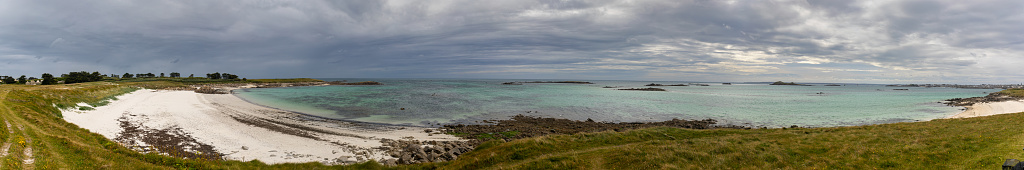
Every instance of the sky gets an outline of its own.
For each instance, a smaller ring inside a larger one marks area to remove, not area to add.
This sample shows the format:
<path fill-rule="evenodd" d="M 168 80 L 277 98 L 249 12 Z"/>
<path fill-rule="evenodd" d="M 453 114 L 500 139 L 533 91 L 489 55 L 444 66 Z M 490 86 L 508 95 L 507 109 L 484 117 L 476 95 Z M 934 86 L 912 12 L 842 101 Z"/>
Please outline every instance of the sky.
<path fill-rule="evenodd" d="M 1024 84 L 1024 0 L 931 1 L 917 0 L 743 0 L 620 0 L 412 0 L 330 1 L 308 0 L 285 1 L 267 0 L 158 0 L 136 1 L 112 0 L 0 0 L 0 75 L 30 75 L 81 71 L 122 74 L 179 72 L 184 75 L 226 72 L 249 78 L 454 78 L 693 81 L 725 82 L 778 81 L 852 83 L 911 83 Z"/>

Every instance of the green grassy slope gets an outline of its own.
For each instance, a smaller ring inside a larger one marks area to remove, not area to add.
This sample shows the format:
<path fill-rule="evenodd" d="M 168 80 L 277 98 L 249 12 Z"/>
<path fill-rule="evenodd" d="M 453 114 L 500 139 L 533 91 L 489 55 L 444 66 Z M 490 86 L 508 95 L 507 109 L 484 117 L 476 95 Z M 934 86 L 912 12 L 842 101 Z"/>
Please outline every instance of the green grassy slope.
<path fill-rule="evenodd" d="M 399 169 L 436 169 L 522 168 L 531 169 L 568 168 L 576 169 L 613 168 L 633 169 L 640 168 L 730 169 L 819 168 L 869 169 L 880 168 L 918 169 L 930 168 L 949 169 L 995 169 L 1007 158 L 1024 158 L 1024 124 L 1024 113 L 1018 113 L 976 118 L 935 120 L 926 122 L 902 123 L 851 127 L 741 130 L 733 129 L 697 130 L 670 128 L 653 128 L 619 132 L 588 133 L 572 135 L 557 135 L 504 142 L 493 141 L 486 143 L 476 150 L 461 156 L 456 161 L 395 167 Z M 105 138 L 62 120 L 56 106 L 72 106 L 79 102 L 96 103 L 110 96 L 131 91 L 131 86 L 179 86 L 181 82 L 142 82 L 111 84 L 104 81 L 80 84 L 44 86 L 0 85 L 0 119 L 11 124 L 10 128 L 0 121 L 0 142 L 11 144 L 6 153 L 0 153 L 0 169 L 211 169 L 377 169 L 386 168 L 372 162 L 351 166 L 324 166 L 317 163 L 268 165 L 258 162 L 190 160 L 131 151 Z M 35 161 L 26 165 L 28 159 Z"/>
<path fill-rule="evenodd" d="M 851 127 L 743 130 L 729 129 L 705 130 L 692 130 L 672 128 L 655 128 L 636 130 L 623 133 L 609 132 L 586 134 L 551 136 L 500 143 L 492 143 L 462 157 L 448 166 L 462 168 L 496 167 L 505 168 L 639 168 L 760 169 L 817 167 L 824 168 L 863 169 L 886 168 L 915 169 L 997 169 L 1006 158 L 1024 158 L 1024 126 L 1020 123 L 1024 118 L 1024 113 L 1017 113 L 976 118 L 935 120 L 926 122 L 902 123 Z"/>

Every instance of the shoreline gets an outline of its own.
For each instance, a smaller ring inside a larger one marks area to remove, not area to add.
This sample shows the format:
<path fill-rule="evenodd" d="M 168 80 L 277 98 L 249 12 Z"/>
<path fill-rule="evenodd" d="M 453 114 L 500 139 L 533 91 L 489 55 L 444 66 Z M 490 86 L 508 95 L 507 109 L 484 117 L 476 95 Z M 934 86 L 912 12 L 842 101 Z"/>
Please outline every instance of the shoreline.
<path fill-rule="evenodd" d="M 409 153 L 397 153 L 402 150 L 410 152 L 409 148 L 395 145 L 414 145 L 420 148 L 436 148 L 444 152 L 451 150 L 467 150 L 466 140 L 440 133 L 432 128 L 390 125 L 344 121 L 319 117 L 257 105 L 231 94 L 202 94 L 189 91 L 157 90 L 143 89 L 120 96 L 108 105 L 97 107 L 92 111 L 63 110 L 64 120 L 95 133 L 100 134 L 129 148 L 142 152 L 157 152 L 174 156 L 194 158 L 238 160 L 243 161 L 257 160 L 269 164 L 319 162 L 325 164 L 348 164 L 374 160 L 388 164 L 451 160 L 459 153 L 441 156 L 415 156 L 403 159 Z M 434 143 L 439 146 L 420 146 L 421 141 Z"/>
<path fill-rule="evenodd" d="M 241 100 L 254 105 L 267 108 L 279 110 L 287 112 L 290 112 L 315 119 L 336 121 L 353 123 L 360 124 L 364 124 L 384 126 L 406 127 L 429 128 L 435 128 L 437 127 L 420 126 L 408 124 L 393 124 L 372 122 L 368 122 L 352 120 L 339 119 L 324 117 L 296 111 L 291 111 L 275 107 L 259 104 L 245 99 L 234 94 L 234 90 L 243 89 L 241 88 L 235 88 L 233 89 L 226 89 L 229 93 L 226 95 L 231 95 Z"/>
<path fill-rule="evenodd" d="M 1024 100 L 1005 100 L 1007 101 L 989 102 L 982 102 L 974 103 L 970 105 L 964 106 L 965 110 L 957 114 L 949 116 L 943 119 L 966 118 L 995 115 L 1002 114 L 1024 112 Z"/>

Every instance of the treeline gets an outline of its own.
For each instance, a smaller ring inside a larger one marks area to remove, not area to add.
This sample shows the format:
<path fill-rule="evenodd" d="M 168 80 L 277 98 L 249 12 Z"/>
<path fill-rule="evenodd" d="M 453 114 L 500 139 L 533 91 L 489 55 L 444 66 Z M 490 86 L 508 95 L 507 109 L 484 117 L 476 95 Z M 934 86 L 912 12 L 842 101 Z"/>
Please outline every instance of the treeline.
<path fill-rule="evenodd" d="M 62 84 L 68 84 L 110 80 L 129 79 L 152 78 L 182 78 L 181 73 L 173 72 L 166 75 L 160 72 L 158 76 L 152 73 L 136 73 L 138 74 L 125 73 L 120 75 L 116 74 L 102 74 L 98 72 L 93 72 L 91 73 L 84 71 L 72 72 L 65 74 L 63 74 L 59 77 L 55 77 L 51 74 L 47 73 L 43 73 L 40 81 L 35 81 L 40 78 L 30 77 L 23 75 L 16 79 L 11 76 L 0 76 L 0 81 L 4 84 L 39 84 L 43 85 Z M 216 73 L 207 73 L 205 79 L 224 80 L 238 80 L 239 76 L 233 74 L 216 72 Z M 187 78 L 195 78 L 194 74 L 190 74 Z"/>

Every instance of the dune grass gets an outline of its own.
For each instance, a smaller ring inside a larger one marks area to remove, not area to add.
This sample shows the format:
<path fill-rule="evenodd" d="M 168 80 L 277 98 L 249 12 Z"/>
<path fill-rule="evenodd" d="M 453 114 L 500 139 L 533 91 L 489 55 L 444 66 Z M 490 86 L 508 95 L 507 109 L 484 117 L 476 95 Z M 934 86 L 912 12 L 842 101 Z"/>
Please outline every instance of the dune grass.
<path fill-rule="evenodd" d="M 318 163 L 285 164 L 267 165 L 258 161 L 242 162 L 238 161 L 192 160 L 152 154 L 142 154 L 127 149 L 112 141 L 62 120 L 59 107 L 69 108 L 78 103 L 93 103 L 112 100 L 111 96 L 130 92 L 141 86 L 173 86 L 181 83 L 140 82 L 124 83 L 93 82 L 76 84 L 44 86 L 0 85 L 0 119 L 11 124 L 10 128 L 0 123 L 0 141 L 12 144 L 6 156 L 0 157 L 0 169 L 279 169 L 617 169 L 827 169 L 831 168 L 850 169 L 996 169 L 1007 158 L 1024 158 L 1024 126 L 1020 122 L 1024 117 L 1024 113 L 1009 114 L 963 119 L 946 119 L 921 122 L 825 128 L 765 129 L 744 130 L 734 129 L 696 130 L 672 128 L 650 128 L 619 132 L 604 132 L 569 135 L 555 135 L 504 142 L 491 141 L 451 162 L 385 167 L 374 162 L 345 166 L 325 166 Z M 31 148 L 33 164 L 25 164 L 27 148 Z"/>

